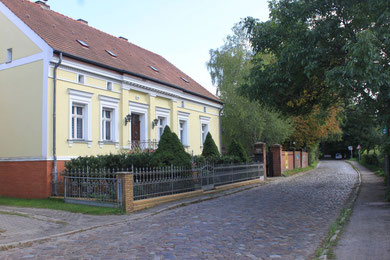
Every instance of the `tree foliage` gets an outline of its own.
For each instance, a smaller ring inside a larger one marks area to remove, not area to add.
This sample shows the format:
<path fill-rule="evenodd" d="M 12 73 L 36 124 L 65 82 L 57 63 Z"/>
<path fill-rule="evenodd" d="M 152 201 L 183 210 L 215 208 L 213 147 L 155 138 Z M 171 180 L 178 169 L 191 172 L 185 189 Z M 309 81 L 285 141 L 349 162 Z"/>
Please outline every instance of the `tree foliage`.
<path fill-rule="evenodd" d="M 237 89 L 246 82 L 252 66 L 253 53 L 250 51 L 248 39 L 245 37 L 244 32 L 240 26 L 236 25 L 233 29 L 233 35 L 228 36 L 223 46 L 214 50 L 210 50 L 210 60 L 207 65 L 214 85 L 216 85 L 221 99 L 225 103 L 224 108 L 224 112 L 222 116 L 223 140 L 225 144 L 229 144 L 233 139 L 238 141 L 244 145 L 245 149 L 249 152 L 254 142 L 266 140 L 267 144 L 279 143 L 283 142 L 288 137 L 291 132 L 290 121 L 275 110 L 266 107 L 255 101 L 251 101 L 246 97 L 239 95 Z M 271 60 L 272 56 L 264 56 L 263 60 Z"/>
<path fill-rule="evenodd" d="M 204 156 L 206 158 L 215 157 L 219 157 L 220 155 L 218 148 L 215 143 L 209 131 L 206 136 L 206 137 L 205 141 L 203 145 L 202 156 Z"/>
<path fill-rule="evenodd" d="M 371 114 L 376 116 L 381 124 L 390 125 L 390 12 L 388 0 L 357 0 L 353 1 L 341 0 L 328 1 L 324 0 L 284 0 L 278 1 L 272 0 L 270 4 L 270 20 L 261 22 L 249 17 L 244 22 L 254 53 L 268 53 L 274 57 L 274 62 L 264 63 L 261 56 L 255 60 L 250 75 L 250 81 L 242 87 L 242 92 L 249 96 L 266 104 L 280 108 L 287 114 L 301 115 L 306 114 L 311 114 L 314 108 L 327 113 L 332 113 L 331 107 L 340 102 L 359 104 L 364 103 Z"/>

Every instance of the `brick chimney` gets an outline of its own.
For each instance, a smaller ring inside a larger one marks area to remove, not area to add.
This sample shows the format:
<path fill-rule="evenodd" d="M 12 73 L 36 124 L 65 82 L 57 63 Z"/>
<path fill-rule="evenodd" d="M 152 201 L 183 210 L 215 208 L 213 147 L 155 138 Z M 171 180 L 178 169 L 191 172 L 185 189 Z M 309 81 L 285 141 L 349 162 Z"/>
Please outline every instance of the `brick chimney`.
<path fill-rule="evenodd" d="M 46 1 L 48 0 L 43 0 L 45 1 L 36 1 L 35 3 L 40 5 L 41 7 L 42 8 L 46 10 L 50 10 L 50 6 L 46 4 Z"/>

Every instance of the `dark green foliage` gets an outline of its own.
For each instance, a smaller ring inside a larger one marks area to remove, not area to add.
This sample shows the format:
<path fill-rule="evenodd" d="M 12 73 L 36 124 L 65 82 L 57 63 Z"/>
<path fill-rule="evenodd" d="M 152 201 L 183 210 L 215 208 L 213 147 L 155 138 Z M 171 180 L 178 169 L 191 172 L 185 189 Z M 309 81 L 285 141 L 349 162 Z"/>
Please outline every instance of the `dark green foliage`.
<path fill-rule="evenodd" d="M 226 156 L 214 156 L 206 158 L 206 157 L 200 155 L 198 156 L 194 156 L 193 158 L 194 166 L 195 166 L 207 163 L 206 162 L 210 163 L 219 164 L 230 164 L 241 163 L 242 161 L 240 157 L 236 156 L 224 155 Z"/>
<path fill-rule="evenodd" d="M 240 143 L 233 139 L 230 144 L 228 148 L 228 152 L 227 154 L 231 156 L 235 156 L 239 158 L 240 158 L 241 162 L 248 162 L 249 160 L 249 159 L 244 149 Z"/>
<path fill-rule="evenodd" d="M 363 158 L 366 163 L 370 165 L 378 166 L 378 167 L 383 165 L 380 165 L 380 161 L 377 155 L 375 154 L 368 154 L 364 155 L 364 158 Z"/>
<path fill-rule="evenodd" d="M 186 153 L 184 148 L 176 134 L 172 132 L 168 126 L 166 126 L 159 142 L 158 149 L 153 153 L 152 160 L 152 164 L 159 166 L 168 166 L 172 165 L 177 166 L 191 167 L 191 156 L 187 153 Z"/>
<path fill-rule="evenodd" d="M 208 132 L 204 143 L 203 146 L 202 156 L 207 157 L 205 158 L 214 157 L 219 157 L 220 155 L 218 148 L 215 143 L 210 132 Z"/>
<path fill-rule="evenodd" d="M 120 171 L 123 169 L 131 169 L 132 166 L 137 167 L 151 167 L 156 166 L 151 164 L 151 159 L 152 157 L 150 153 L 123 153 L 119 154 L 115 154 L 92 156 L 87 156 L 75 158 L 70 161 L 65 163 L 65 166 L 68 171 L 74 170 L 85 169 L 93 170 L 102 169 L 107 169 L 111 171 Z"/>

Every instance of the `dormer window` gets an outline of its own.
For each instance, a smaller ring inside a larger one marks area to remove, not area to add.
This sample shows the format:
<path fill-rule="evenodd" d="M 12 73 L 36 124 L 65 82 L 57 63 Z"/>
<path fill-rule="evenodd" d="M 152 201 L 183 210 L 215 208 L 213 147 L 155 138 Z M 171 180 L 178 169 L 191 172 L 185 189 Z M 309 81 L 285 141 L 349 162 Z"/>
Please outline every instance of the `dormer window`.
<path fill-rule="evenodd" d="M 107 85 L 107 90 L 112 91 L 113 87 L 113 86 L 112 82 L 109 82 L 108 80 Z"/>
<path fill-rule="evenodd" d="M 105 50 L 108 54 L 114 57 L 117 57 L 117 55 L 111 51 L 107 50 Z"/>
<path fill-rule="evenodd" d="M 151 69 L 157 72 L 158 72 L 160 71 L 156 68 L 152 66 L 149 66 Z"/>
<path fill-rule="evenodd" d="M 77 40 L 78 43 L 84 47 L 89 48 L 89 45 L 85 42 L 81 40 Z"/>
<path fill-rule="evenodd" d="M 11 48 L 7 49 L 6 63 L 11 63 L 12 61 L 12 48 Z"/>
<path fill-rule="evenodd" d="M 189 83 L 189 82 L 186 78 L 182 77 L 180 77 L 181 79 L 187 83 Z"/>
<path fill-rule="evenodd" d="M 85 84 L 85 76 L 81 74 L 79 74 L 78 77 L 78 83 L 83 84 Z"/>

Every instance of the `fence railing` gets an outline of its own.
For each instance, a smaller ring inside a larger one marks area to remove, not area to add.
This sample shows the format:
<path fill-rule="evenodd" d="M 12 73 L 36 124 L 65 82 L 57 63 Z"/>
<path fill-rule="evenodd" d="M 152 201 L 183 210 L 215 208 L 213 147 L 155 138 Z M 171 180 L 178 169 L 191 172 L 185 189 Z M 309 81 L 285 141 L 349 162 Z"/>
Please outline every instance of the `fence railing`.
<path fill-rule="evenodd" d="M 79 170 L 81 171 L 65 172 L 63 173 L 64 179 L 64 198 L 66 203 L 82 204 L 94 206 L 117 207 L 122 207 L 122 188 L 121 179 L 116 178 L 115 174 L 105 170 L 94 171 L 86 170 Z"/>
<path fill-rule="evenodd" d="M 194 191 L 199 181 L 194 173 L 193 169 L 189 168 L 179 167 L 172 167 L 148 168 L 134 168 L 132 172 L 133 172 L 133 187 L 134 191 L 133 195 L 135 200 L 145 199 L 160 196 L 170 195 L 185 192 Z"/>
<path fill-rule="evenodd" d="M 134 200 L 144 199 L 174 194 L 202 189 L 207 190 L 212 189 L 216 186 L 248 180 L 258 178 L 264 175 L 264 164 L 260 163 L 254 163 L 252 164 L 216 165 L 210 164 L 206 164 L 191 168 L 176 167 L 150 168 L 133 169 L 134 183 Z"/>
<path fill-rule="evenodd" d="M 129 142 L 130 148 L 130 150 L 135 151 L 156 150 L 158 147 L 158 142 L 155 140 L 151 140 L 135 141 L 133 140 Z"/>
<path fill-rule="evenodd" d="M 191 168 L 179 167 L 139 168 L 135 168 L 125 171 L 130 178 L 133 188 L 133 196 L 132 200 L 139 200 L 175 194 L 193 191 L 202 189 L 207 190 L 213 189 L 216 186 L 248 180 L 255 179 L 264 176 L 264 163 L 217 165 L 207 163 Z M 64 173 L 64 194 L 65 202 L 72 203 L 112 207 L 121 207 L 124 202 L 122 201 L 124 193 L 132 186 L 127 186 L 123 183 L 121 178 L 113 171 L 102 170 L 98 171 L 80 170 L 81 171 L 67 172 Z"/>

